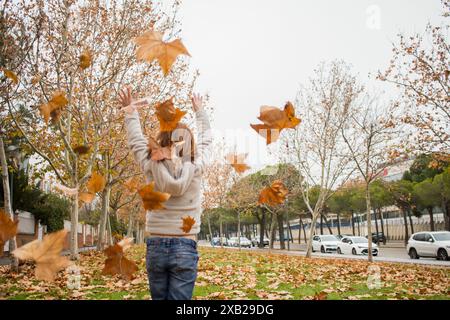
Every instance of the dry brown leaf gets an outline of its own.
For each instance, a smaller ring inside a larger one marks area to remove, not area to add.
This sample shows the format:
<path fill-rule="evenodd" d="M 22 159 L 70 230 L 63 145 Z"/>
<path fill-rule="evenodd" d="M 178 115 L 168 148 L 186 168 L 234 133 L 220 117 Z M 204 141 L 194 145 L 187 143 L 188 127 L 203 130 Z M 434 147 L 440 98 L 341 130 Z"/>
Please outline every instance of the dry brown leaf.
<path fill-rule="evenodd" d="M 251 168 L 246 164 L 244 162 L 248 154 L 247 153 L 243 154 L 242 154 L 231 153 L 226 156 L 226 160 L 234 169 L 237 173 L 242 173 L 249 169 Z"/>
<path fill-rule="evenodd" d="M 92 62 L 92 56 L 90 51 L 88 50 L 86 50 L 80 55 L 79 60 L 79 65 L 82 70 L 89 68 Z"/>
<path fill-rule="evenodd" d="M 36 264 L 35 275 L 38 280 L 54 281 L 56 273 L 70 265 L 68 258 L 60 255 L 63 249 L 65 240 L 66 240 L 67 230 L 61 230 L 59 231 L 45 235 L 42 241 L 40 240 L 35 240 L 13 251 L 13 255 L 19 259 L 24 260 L 33 260 Z"/>
<path fill-rule="evenodd" d="M 170 99 L 164 102 L 156 104 L 155 108 L 156 114 L 160 124 L 160 131 L 163 132 L 171 131 L 176 129 L 178 124 L 181 119 L 186 113 L 186 112 L 174 107 L 173 99 Z"/>
<path fill-rule="evenodd" d="M 291 102 L 287 102 L 283 110 L 276 107 L 266 106 L 262 106 L 260 109 L 260 116 L 257 118 L 263 122 L 263 124 L 251 124 L 250 126 L 257 132 L 266 139 L 266 144 L 269 144 L 277 140 L 281 131 L 288 128 L 292 129 L 296 127 L 301 121 L 299 118 L 295 117 L 295 110 Z"/>
<path fill-rule="evenodd" d="M 125 238 L 120 242 L 105 249 L 104 252 L 106 254 L 107 258 L 103 269 L 101 274 L 108 275 L 115 275 L 117 274 L 130 281 L 133 277 L 133 273 L 139 269 L 133 261 L 129 260 L 124 256 L 124 252 L 132 245 L 133 238 Z"/>
<path fill-rule="evenodd" d="M 3 209 L 0 209 L 0 257 L 3 256 L 3 252 L 5 243 L 12 238 L 17 234 L 18 226 L 18 221 L 12 221 L 10 218 Z"/>
<path fill-rule="evenodd" d="M 182 218 L 182 227 L 179 228 L 185 233 L 189 233 L 192 228 L 192 227 L 195 223 L 195 219 L 194 218 L 190 216 L 187 216 Z"/>
<path fill-rule="evenodd" d="M 190 56 L 187 50 L 179 39 L 167 43 L 162 40 L 163 34 L 153 31 L 148 31 L 143 34 L 135 38 L 134 41 L 137 46 L 136 53 L 137 60 L 144 60 L 150 63 L 154 60 L 157 59 L 165 76 L 168 74 L 177 57 L 182 54 Z"/>
<path fill-rule="evenodd" d="M 14 72 L 10 70 L 5 69 L 1 69 L 6 77 L 10 79 L 14 84 L 18 84 L 19 80 L 17 74 Z"/>
<path fill-rule="evenodd" d="M 164 207 L 162 203 L 166 201 L 170 198 L 170 194 L 156 191 L 154 191 L 154 187 L 155 183 L 153 180 L 150 184 L 146 185 L 140 189 L 139 188 L 138 193 L 141 197 L 143 204 L 144 209 L 147 210 L 151 210 L 164 209 Z"/>
<path fill-rule="evenodd" d="M 260 204 L 275 205 L 282 204 L 285 200 L 288 193 L 288 190 L 280 180 L 275 180 L 271 185 L 271 186 L 264 188 L 260 193 L 258 203 Z"/>
<path fill-rule="evenodd" d="M 106 182 L 105 178 L 101 175 L 95 172 L 93 172 L 87 184 L 87 188 L 89 192 L 94 194 L 101 191 L 105 188 Z"/>
<path fill-rule="evenodd" d="M 60 91 L 56 91 L 48 102 L 49 103 L 42 104 L 40 107 L 40 111 L 46 123 L 47 123 L 50 118 L 52 119 L 52 122 L 56 122 L 59 118 L 61 113 L 62 108 L 66 106 L 68 104 L 68 100 L 65 96 L 64 92 Z"/>
<path fill-rule="evenodd" d="M 80 192 L 78 196 L 79 200 L 80 200 L 86 203 L 90 203 L 94 200 L 95 196 L 95 194 L 87 192 L 82 192 L 81 194 Z"/>

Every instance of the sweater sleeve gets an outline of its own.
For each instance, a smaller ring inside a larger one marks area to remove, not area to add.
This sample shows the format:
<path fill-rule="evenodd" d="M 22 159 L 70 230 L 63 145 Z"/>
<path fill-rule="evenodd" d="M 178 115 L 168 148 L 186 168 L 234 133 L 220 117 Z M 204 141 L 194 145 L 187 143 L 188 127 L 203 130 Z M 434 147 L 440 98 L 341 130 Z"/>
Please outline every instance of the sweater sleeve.
<path fill-rule="evenodd" d="M 146 166 L 150 161 L 149 157 L 148 142 L 142 132 L 138 111 L 134 111 L 133 113 L 125 115 L 125 122 L 127 134 L 127 142 L 129 147 L 133 153 L 135 159 L 143 171 Z"/>
<path fill-rule="evenodd" d="M 194 175 L 194 171 L 195 167 L 191 162 L 184 162 L 183 165 L 180 177 L 176 179 L 171 175 L 165 165 L 160 161 L 150 161 L 150 166 L 153 178 L 155 182 L 157 189 L 162 192 L 166 192 L 174 196 L 180 196 L 184 194 L 187 190 L 191 183 Z"/>
<path fill-rule="evenodd" d="M 195 154 L 195 173 L 199 172 L 202 173 L 209 161 L 211 156 L 211 152 L 212 138 L 211 128 L 208 116 L 205 110 L 200 110 L 195 113 L 196 117 L 196 122 L 198 133 L 197 140 L 197 144 Z"/>

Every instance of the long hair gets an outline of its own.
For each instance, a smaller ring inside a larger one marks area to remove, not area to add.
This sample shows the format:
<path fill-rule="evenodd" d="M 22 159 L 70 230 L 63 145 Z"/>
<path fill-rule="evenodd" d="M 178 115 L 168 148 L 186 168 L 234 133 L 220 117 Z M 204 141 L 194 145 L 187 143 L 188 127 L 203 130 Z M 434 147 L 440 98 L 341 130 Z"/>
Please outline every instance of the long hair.
<path fill-rule="evenodd" d="M 175 130 L 170 131 L 160 132 L 157 137 L 157 141 L 161 147 L 172 147 L 173 143 L 181 141 L 185 141 L 185 143 L 180 150 L 177 155 L 182 158 L 184 162 L 188 159 L 192 162 L 194 162 L 195 156 L 195 143 L 193 134 L 190 128 L 186 124 L 179 122 Z"/>

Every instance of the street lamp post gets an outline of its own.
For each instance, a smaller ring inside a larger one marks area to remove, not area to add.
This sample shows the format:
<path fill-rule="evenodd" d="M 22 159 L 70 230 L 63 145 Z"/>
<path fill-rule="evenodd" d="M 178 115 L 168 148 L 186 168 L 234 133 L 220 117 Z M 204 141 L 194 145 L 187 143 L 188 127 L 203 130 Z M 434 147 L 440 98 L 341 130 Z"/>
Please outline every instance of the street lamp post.
<path fill-rule="evenodd" d="M 5 149 L 8 158 L 11 160 L 13 166 L 16 170 L 20 169 L 22 155 L 18 146 L 14 145 L 10 145 Z M 10 174 L 10 195 L 11 201 L 10 199 L 11 206 L 11 210 L 14 214 L 15 211 L 14 209 L 13 194 L 13 182 L 14 174 L 12 171 Z"/>

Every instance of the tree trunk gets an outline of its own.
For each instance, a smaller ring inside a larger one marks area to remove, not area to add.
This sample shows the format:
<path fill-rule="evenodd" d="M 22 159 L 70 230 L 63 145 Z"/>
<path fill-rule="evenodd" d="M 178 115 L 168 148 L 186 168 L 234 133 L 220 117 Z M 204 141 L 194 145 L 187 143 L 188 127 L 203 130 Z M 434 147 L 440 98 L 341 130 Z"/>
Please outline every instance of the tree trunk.
<path fill-rule="evenodd" d="M 355 236 L 356 235 L 355 230 L 354 217 L 354 213 L 355 212 L 351 211 L 351 223 L 353 236 Z"/>
<path fill-rule="evenodd" d="M 133 214 L 132 212 L 129 216 L 129 221 L 127 231 L 127 238 L 132 237 L 133 223 Z"/>
<path fill-rule="evenodd" d="M 107 243 L 110 247 L 113 243 L 113 238 L 111 224 L 111 219 L 109 213 L 107 217 L 108 234 L 107 241 Z"/>
<path fill-rule="evenodd" d="M 320 234 L 323 235 L 323 216 L 324 215 L 320 214 Z"/>
<path fill-rule="evenodd" d="M 368 245 L 368 261 L 371 262 L 373 261 L 372 248 L 372 238 L 371 217 L 371 201 L 369 188 L 369 184 L 367 182 L 366 184 L 366 205 L 367 225 Z"/>
<path fill-rule="evenodd" d="M 279 236 L 280 242 L 280 249 L 284 250 L 285 249 L 286 249 L 284 233 L 283 220 L 283 214 L 281 213 L 277 214 L 276 214 L 278 229 Z"/>
<path fill-rule="evenodd" d="M 340 213 L 337 213 L 337 223 L 338 235 L 341 235 L 341 226 L 340 217 Z"/>
<path fill-rule="evenodd" d="M 311 222 L 310 230 L 307 244 L 307 248 L 306 257 L 310 258 L 312 253 L 312 239 L 315 233 L 316 223 L 320 213 L 316 212 L 315 211 L 312 215 Z"/>
<path fill-rule="evenodd" d="M 433 207 L 427 207 L 427 210 L 429 214 L 430 220 L 430 227 L 431 231 L 435 231 L 434 220 L 433 211 Z"/>
<path fill-rule="evenodd" d="M 107 183 L 102 193 L 102 211 L 100 221 L 100 225 L 99 236 L 97 245 L 97 249 L 99 250 L 103 250 L 106 240 L 105 242 L 105 237 L 107 225 L 109 209 L 109 204 L 111 188 Z"/>
<path fill-rule="evenodd" d="M 223 248 L 223 243 L 222 239 L 223 235 L 223 224 L 222 220 L 221 213 L 219 213 L 219 240 L 221 248 Z"/>
<path fill-rule="evenodd" d="M 212 234 L 211 223 L 210 218 L 211 212 L 210 210 L 207 214 L 208 229 L 210 238 L 209 241 L 212 242 L 213 235 Z"/>
<path fill-rule="evenodd" d="M 323 218 L 328 229 L 329 233 L 329 234 L 333 234 L 332 230 L 329 224 L 328 220 L 326 216 L 322 214 L 321 217 L 323 216 Z"/>
<path fill-rule="evenodd" d="M 384 222 L 383 213 L 381 208 L 379 208 L 378 211 L 380 219 L 381 231 L 383 235 L 384 236 L 386 237 L 384 226 Z"/>
<path fill-rule="evenodd" d="M 4 201 L 4 209 L 7 216 L 9 216 L 12 221 L 14 221 L 14 215 L 12 211 L 11 201 L 11 197 L 9 185 L 9 181 L 8 168 L 4 146 L 3 138 L 4 137 L 0 136 L 0 157 L 2 172 L 3 193 Z M 18 259 L 13 256 L 12 253 L 17 247 L 16 238 L 15 236 L 9 240 L 9 253 L 12 257 L 11 262 L 11 271 L 16 272 L 18 271 Z"/>
<path fill-rule="evenodd" d="M 75 194 L 74 198 L 72 202 L 71 219 L 70 241 L 70 259 L 73 260 L 78 260 L 79 256 L 78 255 L 78 217 L 79 213 L 78 202 L 78 194 Z"/>
<path fill-rule="evenodd" d="M 360 215 L 358 215 L 357 223 L 358 229 L 358 236 L 361 236 L 360 221 Z"/>
<path fill-rule="evenodd" d="M 301 244 L 301 238 L 302 224 L 303 226 L 301 215 L 299 218 L 299 228 L 298 239 L 298 243 Z"/>
<path fill-rule="evenodd" d="M 260 227 L 260 233 L 259 238 L 260 236 L 259 248 L 264 248 L 264 237 L 266 230 L 265 226 L 266 222 L 266 212 L 264 208 L 261 208 L 262 212 L 262 215 Z"/>
<path fill-rule="evenodd" d="M 238 224 L 237 229 L 238 245 L 239 251 L 241 248 L 241 229 L 240 216 L 240 212 L 238 209 Z"/>
<path fill-rule="evenodd" d="M 375 224 L 377 236 L 378 237 L 379 230 L 378 225 L 378 221 L 377 216 L 376 209 L 373 209 L 374 216 L 375 222 Z"/>
<path fill-rule="evenodd" d="M 270 235 L 269 240 L 270 238 L 270 243 L 269 248 L 272 249 L 274 248 L 275 232 L 275 224 L 276 224 L 275 220 L 276 218 L 274 213 L 271 213 L 271 218 L 270 231 Z"/>
<path fill-rule="evenodd" d="M 404 242 L 406 246 L 409 239 L 408 225 L 407 218 L 407 214 L 406 210 L 402 208 L 401 210 L 403 214 L 404 223 L 405 231 L 405 237 Z"/>
<path fill-rule="evenodd" d="M 450 201 L 446 201 L 445 199 L 442 200 L 442 204 L 441 206 L 444 218 L 444 220 L 445 230 L 450 231 L 450 210 L 449 205 Z"/>
<path fill-rule="evenodd" d="M 304 242 L 307 243 L 307 237 L 306 233 L 305 224 L 304 225 L 303 221 L 300 222 L 302 222 L 302 226 L 304 238 Z"/>
<path fill-rule="evenodd" d="M 414 230 L 412 218 L 411 210 L 408 210 L 408 214 L 409 222 L 410 222 L 411 234 L 414 234 Z"/>

